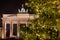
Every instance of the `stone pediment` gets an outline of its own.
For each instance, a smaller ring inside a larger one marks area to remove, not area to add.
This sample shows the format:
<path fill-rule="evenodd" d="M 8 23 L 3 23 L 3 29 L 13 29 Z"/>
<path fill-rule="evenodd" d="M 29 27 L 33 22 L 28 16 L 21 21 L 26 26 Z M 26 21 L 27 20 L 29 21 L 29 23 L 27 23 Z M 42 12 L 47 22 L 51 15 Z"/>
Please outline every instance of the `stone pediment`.
<path fill-rule="evenodd" d="M 32 14 L 3 14 L 3 18 L 1 19 L 12 20 L 22 20 L 20 19 L 25 20 L 26 20 L 30 18 L 30 19 L 34 19 L 34 15 Z"/>

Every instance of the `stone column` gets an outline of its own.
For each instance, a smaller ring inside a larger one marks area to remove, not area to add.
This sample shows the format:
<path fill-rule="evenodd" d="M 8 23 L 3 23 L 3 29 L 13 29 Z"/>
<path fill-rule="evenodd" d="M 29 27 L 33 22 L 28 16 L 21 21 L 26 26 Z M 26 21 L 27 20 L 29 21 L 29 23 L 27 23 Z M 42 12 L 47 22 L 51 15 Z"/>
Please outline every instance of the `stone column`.
<path fill-rule="evenodd" d="M 9 22 L 11 22 L 10 25 L 10 37 L 12 37 L 12 21 Z"/>
<path fill-rule="evenodd" d="M 4 35 L 6 39 L 6 21 L 5 23 L 4 30 L 5 32 Z"/>
<path fill-rule="evenodd" d="M 4 21 L 2 21 L 2 38 L 4 38 L 4 36 L 5 30 L 4 32 L 5 29 L 4 28 L 5 24 L 4 26 Z"/>
<path fill-rule="evenodd" d="M 17 21 L 17 35 L 19 38 L 19 32 L 20 28 L 19 24 L 20 25 L 19 21 Z"/>

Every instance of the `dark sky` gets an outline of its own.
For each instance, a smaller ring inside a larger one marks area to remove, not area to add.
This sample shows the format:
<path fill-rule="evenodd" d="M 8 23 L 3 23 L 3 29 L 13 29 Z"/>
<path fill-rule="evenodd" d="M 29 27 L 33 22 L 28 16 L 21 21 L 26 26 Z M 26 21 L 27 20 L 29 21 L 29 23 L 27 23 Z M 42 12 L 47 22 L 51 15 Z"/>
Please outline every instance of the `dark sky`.
<path fill-rule="evenodd" d="M 17 9 L 20 8 L 21 8 L 21 4 L 23 4 L 27 2 L 27 0 L 0 0 L 0 14 L 5 13 L 17 13 L 18 12 Z"/>

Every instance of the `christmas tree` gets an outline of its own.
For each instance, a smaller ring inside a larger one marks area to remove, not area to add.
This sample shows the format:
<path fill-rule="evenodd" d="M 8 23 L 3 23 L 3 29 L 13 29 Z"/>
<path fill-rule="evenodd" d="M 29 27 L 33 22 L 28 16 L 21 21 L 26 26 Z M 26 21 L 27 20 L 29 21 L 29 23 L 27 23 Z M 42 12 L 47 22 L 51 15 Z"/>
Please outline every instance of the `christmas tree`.
<path fill-rule="evenodd" d="M 58 31 L 57 21 L 59 18 L 60 13 L 60 9 L 58 8 L 60 8 L 59 3 L 60 5 L 59 0 L 29 0 L 27 4 L 26 2 L 25 5 L 29 8 L 29 12 L 35 14 L 35 19 L 31 20 L 29 19 L 28 21 L 32 23 L 27 27 L 25 27 L 23 26 L 25 25 L 21 25 L 24 27 L 21 27 L 20 29 L 20 33 L 22 37 L 22 40 L 58 40 L 58 35 L 59 29 Z"/>

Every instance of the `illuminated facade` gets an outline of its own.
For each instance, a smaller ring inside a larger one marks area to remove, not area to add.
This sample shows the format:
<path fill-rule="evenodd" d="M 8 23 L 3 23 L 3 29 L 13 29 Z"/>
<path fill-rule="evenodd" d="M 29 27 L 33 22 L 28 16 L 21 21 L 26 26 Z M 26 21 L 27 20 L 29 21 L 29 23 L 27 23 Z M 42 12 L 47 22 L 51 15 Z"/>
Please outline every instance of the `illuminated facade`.
<path fill-rule="evenodd" d="M 27 26 L 29 24 L 28 19 L 34 19 L 34 14 L 29 14 L 28 12 L 28 8 L 26 11 L 23 7 L 23 4 L 21 9 L 22 10 L 18 9 L 19 13 L 15 14 L 3 14 L 2 21 L 2 38 L 6 38 L 17 37 L 15 38 L 19 37 L 19 32 L 20 26 L 21 24 L 25 24 Z"/>

